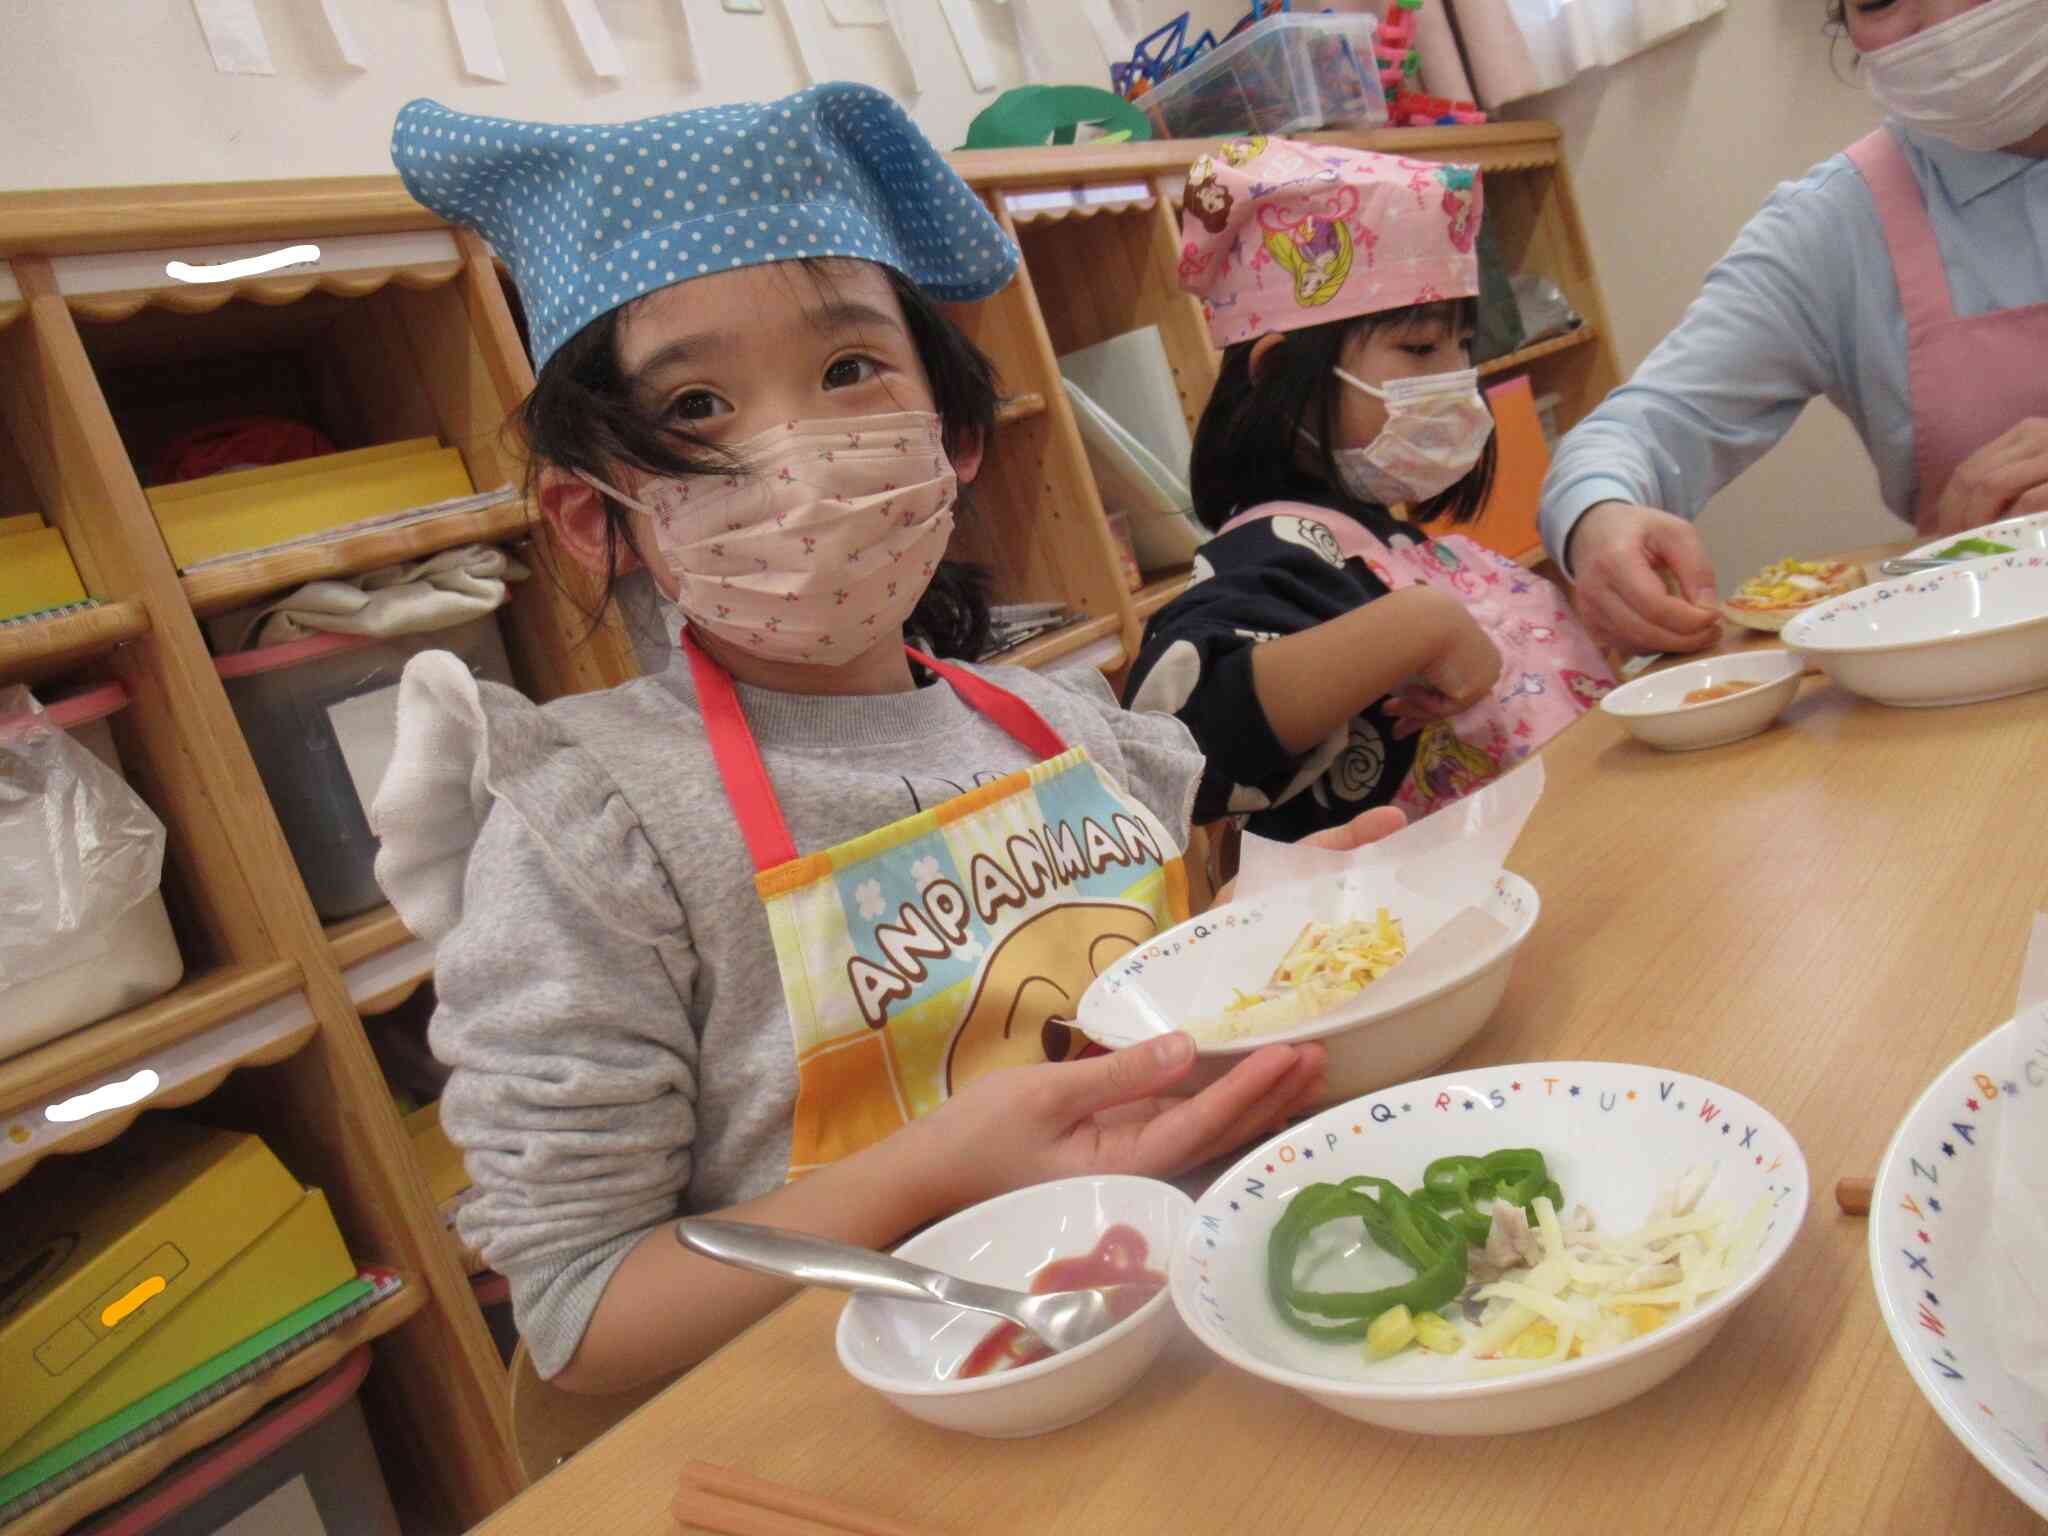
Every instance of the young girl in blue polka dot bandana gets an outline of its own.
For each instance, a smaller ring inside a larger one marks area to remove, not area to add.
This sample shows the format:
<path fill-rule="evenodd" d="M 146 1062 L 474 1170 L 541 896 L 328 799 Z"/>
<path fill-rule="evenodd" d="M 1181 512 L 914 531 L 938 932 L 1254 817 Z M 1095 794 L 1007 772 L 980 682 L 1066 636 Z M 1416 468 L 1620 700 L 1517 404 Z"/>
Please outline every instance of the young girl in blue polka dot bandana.
<path fill-rule="evenodd" d="M 375 805 L 380 877 L 411 928 L 438 941 L 432 1047 L 453 1069 L 441 1110 L 477 1184 L 460 1231 L 511 1282 L 519 1323 L 540 1372 L 575 1390 L 610 1391 L 687 1366 L 780 1301 L 783 1286 L 688 1255 L 669 1234 L 672 1217 L 712 1212 L 881 1247 L 944 1213 L 1012 1188 L 1089 1170 L 1170 1174 L 1244 1142 L 1308 1101 L 1323 1067 L 1319 1048 L 1269 1047 L 1193 1098 L 1168 1097 L 1194 1064 L 1185 1035 L 1112 1056 L 1093 1055 L 1072 1023 L 1081 992 L 1112 960 L 1188 915 L 1181 856 L 1201 758 L 1176 720 L 1123 712 L 1092 668 L 1050 676 L 964 664 L 987 631 L 981 586 L 943 559 L 959 492 L 983 466 L 997 398 L 992 367 L 937 306 L 986 299 L 1012 279 L 1018 253 L 987 211 L 890 100 L 867 87 L 834 84 L 786 99 L 610 125 L 545 125 L 472 117 L 418 101 L 399 114 L 393 155 L 415 196 L 449 220 L 475 226 L 511 266 L 530 326 L 539 382 L 522 411 L 537 495 L 559 547 L 608 584 L 640 567 L 683 618 L 677 661 L 661 674 L 540 708 L 435 653 L 407 669 L 396 760 Z M 1336 835 L 1347 846 L 1401 824 L 1385 811 Z"/>

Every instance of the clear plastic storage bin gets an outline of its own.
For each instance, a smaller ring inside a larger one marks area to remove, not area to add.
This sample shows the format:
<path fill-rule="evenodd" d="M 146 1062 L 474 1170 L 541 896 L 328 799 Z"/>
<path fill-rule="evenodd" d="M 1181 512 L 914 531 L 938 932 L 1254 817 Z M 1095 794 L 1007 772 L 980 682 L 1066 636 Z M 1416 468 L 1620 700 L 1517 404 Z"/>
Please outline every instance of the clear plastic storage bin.
<path fill-rule="evenodd" d="M 1383 124 L 1388 114 L 1372 46 L 1378 18 L 1372 14 L 1312 15 L 1290 12 L 1268 17 L 1150 89 L 1135 103 L 1149 118 L 1157 137 L 1181 139 L 1250 134 L 1283 134 L 1329 127 Z"/>
<path fill-rule="evenodd" d="M 159 890 L 134 905 L 104 930 L 61 942 L 46 958 L 54 967 L 25 980 L 0 987 L 0 1061 L 83 1026 L 150 1001 L 179 983 L 185 967 Z M 117 772 L 121 769 L 107 721 L 130 702 L 124 687 L 110 684 L 45 708 L 45 721 L 61 728 Z M 7 717 L 0 717 L 0 730 L 7 729 Z"/>
<path fill-rule="evenodd" d="M 174 1465 L 155 1483 L 87 1525 L 79 1536 L 208 1536 L 223 1532 L 287 1533 L 293 1536 L 401 1536 L 401 1528 L 356 1396 L 370 1365 L 371 1351 L 365 1344 L 305 1387 L 271 1405 L 241 1429 Z"/>
<path fill-rule="evenodd" d="M 367 815 L 393 751 L 399 678 L 411 656 L 435 648 L 452 651 L 478 676 L 510 686 L 512 675 L 494 615 L 485 615 L 447 629 L 395 637 L 321 636 L 218 658 L 215 663 L 311 899 L 322 920 L 331 922 L 360 914 L 384 903 L 373 869 L 377 845 Z"/>

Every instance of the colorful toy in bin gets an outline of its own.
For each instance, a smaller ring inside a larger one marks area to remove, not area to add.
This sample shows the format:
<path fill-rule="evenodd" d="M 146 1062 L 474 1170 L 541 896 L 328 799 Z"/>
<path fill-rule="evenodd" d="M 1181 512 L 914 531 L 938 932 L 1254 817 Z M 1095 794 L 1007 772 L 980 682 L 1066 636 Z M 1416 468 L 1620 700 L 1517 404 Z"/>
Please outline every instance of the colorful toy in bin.
<path fill-rule="evenodd" d="M 1130 61 L 1110 66 L 1113 89 L 1128 101 L 1134 101 L 1152 87 L 1221 45 L 1212 30 L 1207 30 L 1191 45 L 1185 42 L 1191 13 L 1184 12 L 1138 42 Z M 1256 0 L 1250 10 L 1231 27 L 1220 42 L 1229 42 L 1261 19 L 1291 10 L 1291 0 Z"/>
<path fill-rule="evenodd" d="M 1396 0 L 1392 9 L 1379 23 L 1374 53 L 1387 99 L 1389 126 L 1446 126 L 1484 123 L 1488 116 L 1472 102 L 1425 95 L 1420 89 L 1420 55 L 1416 43 L 1417 16 L 1424 0 Z"/>

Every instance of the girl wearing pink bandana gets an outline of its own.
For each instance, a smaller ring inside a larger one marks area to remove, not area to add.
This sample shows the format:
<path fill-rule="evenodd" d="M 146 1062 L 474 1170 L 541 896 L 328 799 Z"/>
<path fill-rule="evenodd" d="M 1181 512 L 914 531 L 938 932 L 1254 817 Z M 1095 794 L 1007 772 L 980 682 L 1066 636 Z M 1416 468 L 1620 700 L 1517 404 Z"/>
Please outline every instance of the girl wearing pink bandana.
<path fill-rule="evenodd" d="M 1252 832 L 1285 840 L 1343 824 L 1364 808 L 1392 803 L 1421 816 L 1501 775 L 1595 703 L 1614 682 L 1600 653 L 1554 587 L 1465 537 L 1429 538 L 1416 523 L 1472 520 L 1484 504 L 1494 471 L 1493 423 L 1471 364 L 1482 191 L 1475 169 L 1273 138 L 1233 143 L 1190 167 L 1182 221 L 1181 285 L 1199 297 L 1225 364 L 1195 438 L 1190 474 L 1197 515 L 1217 536 L 1202 549 L 1189 591 L 1152 619 L 1130 683 L 1133 707 L 1176 713 L 1207 754 L 1196 820 L 1243 816 Z"/>

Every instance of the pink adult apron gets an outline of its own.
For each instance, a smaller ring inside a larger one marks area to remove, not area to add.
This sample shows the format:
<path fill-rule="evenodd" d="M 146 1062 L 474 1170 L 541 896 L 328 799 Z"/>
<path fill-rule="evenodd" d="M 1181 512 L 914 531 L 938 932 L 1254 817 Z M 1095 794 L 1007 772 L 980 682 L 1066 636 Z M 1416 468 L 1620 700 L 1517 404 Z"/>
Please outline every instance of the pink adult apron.
<path fill-rule="evenodd" d="M 1026 702 L 974 673 L 909 653 L 1033 756 L 1033 766 L 821 852 L 799 856 L 730 678 L 685 631 L 683 639 L 714 760 L 757 872 L 794 1039 L 798 1079 L 790 1158 L 791 1177 L 876 1143 L 988 1070 L 1086 1055 L 1090 1043 L 1071 1025 L 1079 999 L 1096 975 L 1127 952 L 1189 916 L 1187 882 L 1175 836 L 1080 749 L 1070 747 Z"/>
<path fill-rule="evenodd" d="M 1255 520 L 1276 519 L 1281 538 L 1314 546 L 1325 558 L 1360 559 L 1391 591 L 1427 583 L 1454 594 L 1494 642 L 1502 657 L 1502 671 L 1491 696 L 1451 719 L 1430 724 L 1418 737 L 1416 759 L 1392 801 L 1417 818 L 1468 794 L 1510 769 L 1598 702 L 1615 684 L 1605 659 L 1554 585 L 1462 535 L 1433 540 L 1421 533 L 1386 544 L 1351 517 L 1306 503 L 1268 503 L 1237 515 L 1221 531 L 1224 535 Z"/>
<path fill-rule="evenodd" d="M 1879 128 L 1846 151 L 1869 187 L 1886 239 L 1907 327 L 1909 393 L 1914 426 L 1917 491 L 1914 519 L 1921 532 L 1929 532 L 1942 493 L 1961 462 L 2028 416 L 2048 416 L 2048 302 L 1959 318 L 1921 188 L 1899 144 L 1888 129 Z"/>

